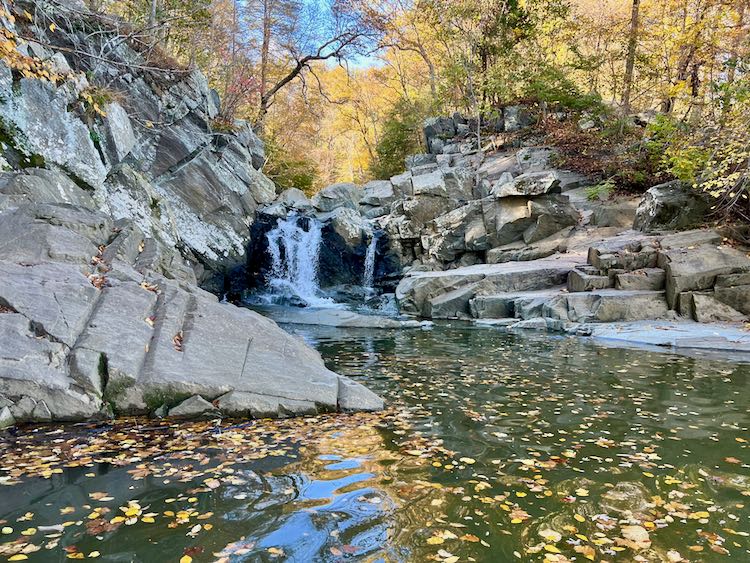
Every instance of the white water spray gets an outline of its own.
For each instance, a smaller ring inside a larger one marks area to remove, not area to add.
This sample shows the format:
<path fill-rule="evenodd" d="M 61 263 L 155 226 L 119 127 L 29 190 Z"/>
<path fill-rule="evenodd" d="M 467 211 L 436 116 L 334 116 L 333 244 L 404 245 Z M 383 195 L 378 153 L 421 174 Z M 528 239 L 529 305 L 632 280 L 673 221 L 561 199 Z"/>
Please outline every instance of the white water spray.
<path fill-rule="evenodd" d="M 378 236 L 374 231 L 373 233 L 366 251 L 364 266 L 363 286 L 368 296 L 373 293 L 375 263 L 377 248 Z"/>
<path fill-rule="evenodd" d="M 271 269 L 266 280 L 273 292 L 283 298 L 296 298 L 302 300 L 307 306 L 330 306 L 332 300 L 321 297 L 318 275 L 322 230 L 321 224 L 313 219 L 303 221 L 299 217 L 292 215 L 284 219 L 278 219 L 277 226 L 267 233 L 268 249 L 271 259 Z"/>

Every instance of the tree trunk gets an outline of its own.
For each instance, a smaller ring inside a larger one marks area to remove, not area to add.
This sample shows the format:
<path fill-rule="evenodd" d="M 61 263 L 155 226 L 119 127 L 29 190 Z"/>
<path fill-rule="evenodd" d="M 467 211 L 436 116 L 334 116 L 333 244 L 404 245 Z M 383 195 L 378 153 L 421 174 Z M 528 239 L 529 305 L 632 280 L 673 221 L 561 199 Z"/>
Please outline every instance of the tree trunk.
<path fill-rule="evenodd" d="M 631 18 L 628 43 L 628 47 L 623 87 L 622 104 L 622 109 L 623 115 L 629 115 L 631 108 L 631 91 L 632 87 L 637 46 L 639 29 L 639 14 L 640 0 L 633 0 L 632 5 Z"/>
<path fill-rule="evenodd" d="M 271 39 L 273 11 L 271 4 L 274 0 L 263 0 L 263 21 L 261 53 L 261 62 L 260 93 L 262 99 L 267 92 L 269 59 L 270 45 Z"/>

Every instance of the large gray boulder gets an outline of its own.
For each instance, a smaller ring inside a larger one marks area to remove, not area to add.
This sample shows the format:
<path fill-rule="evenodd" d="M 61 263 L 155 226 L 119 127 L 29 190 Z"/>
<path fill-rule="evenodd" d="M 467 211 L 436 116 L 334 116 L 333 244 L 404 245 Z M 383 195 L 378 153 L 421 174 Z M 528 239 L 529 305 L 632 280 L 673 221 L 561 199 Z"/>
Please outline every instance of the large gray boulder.
<path fill-rule="evenodd" d="M 396 198 L 396 194 L 394 190 L 394 185 L 389 181 L 375 180 L 364 185 L 362 189 L 363 193 L 363 197 L 360 201 L 360 205 L 366 206 L 377 207 L 389 206 Z"/>
<path fill-rule="evenodd" d="M 505 184 L 493 186 L 490 192 L 498 198 L 514 196 L 535 196 L 560 192 L 560 179 L 555 171 L 545 171 L 541 172 L 529 172 L 522 174 Z"/>
<path fill-rule="evenodd" d="M 359 246 L 368 236 L 368 234 L 372 232 L 372 228 L 369 223 L 359 212 L 347 207 L 339 207 L 330 213 L 321 216 L 321 219 L 330 223 L 335 233 L 341 237 L 348 247 L 353 248 Z"/>
<path fill-rule="evenodd" d="M 671 308 L 675 308 L 679 294 L 686 292 L 706 290 L 714 287 L 719 276 L 750 272 L 750 259 L 745 253 L 727 246 L 718 246 L 705 245 L 692 248 L 681 248 L 672 250 L 660 251 L 658 257 L 658 265 L 666 272 L 666 297 Z"/>
<path fill-rule="evenodd" d="M 296 188 L 290 188 L 283 191 L 279 196 L 277 201 L 281 203 L 289 209 L 290 209 L 302 212 L 307 212 L 313 209 L 312 203 L 302 191 Z"/>
<path fill-rule="evenodd" d="M 656 231 L 681 230 L 697 226 L 704 222 L 709 208 L 709 204 L 703 195 L 696 190 L 678 181 L 674 181 L 652 187 L 647 191 L 637 209 L 633 227 L 635 229 L 647 232 Z"/>
<path fill-rule="evenodd" d="M 363 195 L 362 189 L 354 183 L 337 183 L 324 188 L 314 195 L 311 201 L 314 208 L 321 212 L 329 212 L 341 207 L 345 207 L 357 210 Z"/>

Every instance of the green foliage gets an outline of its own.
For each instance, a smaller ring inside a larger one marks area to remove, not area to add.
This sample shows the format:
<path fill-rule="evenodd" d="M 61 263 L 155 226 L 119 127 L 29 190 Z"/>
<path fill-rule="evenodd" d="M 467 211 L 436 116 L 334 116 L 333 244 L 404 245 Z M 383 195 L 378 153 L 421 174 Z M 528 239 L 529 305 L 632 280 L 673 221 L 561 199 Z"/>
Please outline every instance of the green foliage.
<path fill-rule="evenodd" d="M 676 145 L 668 148 L 662 160 L 662 165 L 666 172 L 675 177 L 685 182 L 695 182 L 705 168 L 710 156 L 710 152 L 706 149 L 702 147 L 689 145 L 685 146 Z"/>
<path fill-rule="evenodd" d="M 394 107 L 383 124 L 381 137 L 376 147 L 377 159 L 371 166 L 371 174 L 378 179 L 386 179 L 403 171 L 405 157 L 420 151 L 421 124 L 427 112 L 423 108 L 420 104 L 413 104 L 405 100 L 400 100 Z"/>
<path fill-rule="evenodd" d="M 303 191 L 306 195 L 310 196 L 314 195 L 314 188 L 318 173 L 316 163 L 309 158 L 286 151 L 276 139 L 272 137 L 264 139 L 267 163 L 263 171 L 276 185 L 279 190 L 291 188 L 297 188 Z"/>
<path fill-rule="evenodd" d="M 591 186 L 586 189 L 586 196 L 589 201 L 595 201 L 608 199 L 615 188 L 615 184 L 612 179 L 608 179 L 595 185 Z"/>
<path fill-rule="evenodd" d="M 595 93 L 583 94 L 573 81 L 567 77 L 561 69 L 545 66 L 537 73 L 531 76 L 525 88 L 524 97 L 539 102 L 544 102 L 556 109 L 579 111 L 587 111 L 598 115 L 606 112 L 600 96 Z"/>

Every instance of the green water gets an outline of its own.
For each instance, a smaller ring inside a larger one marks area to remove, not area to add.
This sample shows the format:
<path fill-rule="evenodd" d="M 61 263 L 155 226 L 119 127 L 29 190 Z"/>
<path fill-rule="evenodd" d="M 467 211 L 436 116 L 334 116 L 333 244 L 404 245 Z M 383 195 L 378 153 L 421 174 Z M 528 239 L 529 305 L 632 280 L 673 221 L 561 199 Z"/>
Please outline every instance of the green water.
<path fill-rule="evenodd" d="M 387 413 L 274 422 L 175 424 L 144 421 L 69 428 L 46 427 L 20 433 L 0 447 L 0 521 L 13 531 L 0 536 L 0 560 L 26 546 L 29 561 L 64 561 L 93 553 L 101 561 L 178 561 L 187 554 L 194 561 L 628 561 L 750 561 L 750 456 L 748 452 L 750 413 L 750 366 L 639 350 L 602 347 L 580 339 L 506 335 L 492 330 L 443 327 L 428 331 L 378 331 L 291 327 L 322 353 L 330 368 L 351 376 L 385 396 L 391 408 Z"/>

